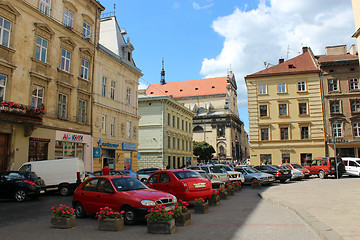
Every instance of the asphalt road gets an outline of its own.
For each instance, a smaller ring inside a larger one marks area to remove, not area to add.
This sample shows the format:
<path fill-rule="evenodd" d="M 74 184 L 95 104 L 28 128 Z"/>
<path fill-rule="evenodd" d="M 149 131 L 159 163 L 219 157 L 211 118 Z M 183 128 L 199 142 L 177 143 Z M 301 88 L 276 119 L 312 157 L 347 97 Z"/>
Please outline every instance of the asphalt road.
<path fill-rule="evenodd" d="M 146 223 L 133 226 L 125 226 L 125 230 L 120 232 L 102 232 L 97 230 L 97 220 L 91 217 L 80 219 L 76 219 L 76 227 L 71 229 L 56 229 L 50 228 L 51 206 L 61 204 L 71 205 L 72 196 L 64 197 L 54 195 L 48 195 L 43 197 L 38 200 L 21 203 L 10 201 L 0 201 L 0 240 L 15 239 L 50 239 L 54 240 L 61 239 L 113 239 L 117 238 L 128 239 L 154 239 L 158 240 L 165 239 L 220 239 L 225 240 L 246 239 L 263 239 L 270 240 L 274 239 L 313 240 L 319 239 L 317 235 L 305 224 L 301 218 L 285 208 L 270 203 L 262 199 L 258 196 L 259 190 L 245 186 L 242 191 L 238 192 L 227 200 L 222 200 L 220 206 L 210 208 L 210 212 L 204 215 L 194 214 L 192 208 L 192 222 L 189 226 L 176 228 L 176 233 L 171 235 L 157 235 L 147 234 Z"/>

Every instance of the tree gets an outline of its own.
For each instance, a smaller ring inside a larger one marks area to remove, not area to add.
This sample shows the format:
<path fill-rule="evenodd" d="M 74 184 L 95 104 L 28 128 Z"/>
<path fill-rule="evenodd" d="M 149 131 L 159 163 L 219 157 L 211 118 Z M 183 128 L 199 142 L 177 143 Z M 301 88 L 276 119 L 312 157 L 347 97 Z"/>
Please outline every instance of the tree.
<path fill-rule="evenodd" d="M 193 153 L 195 156 L 199 156 L 199 160 L 207 161 L 211 161 L 211 160 L 213 157 L 213 153 L 215 153 L 215 151 L 213 147 L 205 141 L 199 142 L 194 141 L 193 144 Z"/>

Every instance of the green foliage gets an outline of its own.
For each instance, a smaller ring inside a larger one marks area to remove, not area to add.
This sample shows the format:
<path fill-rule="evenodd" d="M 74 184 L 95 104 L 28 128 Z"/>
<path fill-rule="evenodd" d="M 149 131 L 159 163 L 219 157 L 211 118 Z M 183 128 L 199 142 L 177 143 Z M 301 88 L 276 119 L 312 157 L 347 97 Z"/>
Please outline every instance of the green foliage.
<path fill-rule="evenodd" d="M 193 153 L 195 156 L 199 156 L 199 160 L 210 161 L 211 161 L 213 157 L 213 153 L 215 153 L 215 149 L 211 145 L 204 141 L 200 142 L 198 142 L 194 141 L 193 146 Z"/>

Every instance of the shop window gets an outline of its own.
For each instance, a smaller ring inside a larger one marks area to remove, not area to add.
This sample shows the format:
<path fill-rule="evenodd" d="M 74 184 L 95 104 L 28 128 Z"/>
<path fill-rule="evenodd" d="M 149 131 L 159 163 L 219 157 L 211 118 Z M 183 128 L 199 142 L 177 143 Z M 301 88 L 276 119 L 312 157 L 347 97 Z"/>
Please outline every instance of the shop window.
<path fill-rule="evenodd" d="M 271 165 L 272 163 L 272 155 L 270 154 L 260 154 L 260 163 L 263 165 Z"/>
<path fill-rule="evenodd" d="M 282 163 L 290 163 L 290 154 L 286 153 L 287 154 L 283 153 L 282 156 Z"/>
<path fill-rule="evenodd" d="M 28 160 L 31 161 L 36 161 L 47 160 L 48 158 L 48 142 L 51 141 L 46 139 L 44 140 L 31 140 L 30 138 L 29 145 L 29 151 Z"/>

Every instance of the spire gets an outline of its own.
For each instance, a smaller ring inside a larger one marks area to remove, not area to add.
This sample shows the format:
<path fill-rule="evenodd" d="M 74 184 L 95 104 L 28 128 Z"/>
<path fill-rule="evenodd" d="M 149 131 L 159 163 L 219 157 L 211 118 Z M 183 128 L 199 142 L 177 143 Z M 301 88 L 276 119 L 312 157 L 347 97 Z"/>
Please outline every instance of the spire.
<path fill-rule="evenodd" d="M 162 59 L 162 64 L 161 77 L 160 84 L 163 85 L 166 83 L 165 80 L 165 76 L 164 63 L 164 59 Z"/>

